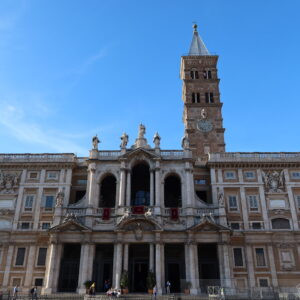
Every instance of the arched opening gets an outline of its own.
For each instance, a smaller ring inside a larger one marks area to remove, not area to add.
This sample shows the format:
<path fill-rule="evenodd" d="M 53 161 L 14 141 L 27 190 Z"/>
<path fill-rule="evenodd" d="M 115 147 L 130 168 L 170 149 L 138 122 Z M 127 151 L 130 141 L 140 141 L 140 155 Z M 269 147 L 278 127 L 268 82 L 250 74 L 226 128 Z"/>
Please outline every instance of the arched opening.
<path fill-rule="evenodd" d="M 138 164 L 132 168 L 131 181 L 131 205 L 134 206 L 149 206 L 150 202 L 150 177 L 149 166 L 145 163 L 141 163 L 139 164 Z"/>
<path fill-rule="evenodd" d="M 181 195 L 181 182 L 178 176 L 174 175 L 170 175 L 165 179 L 164 188 L 164 201 L 165 207 L 170 208 L 176 207 L 180 207 L 182 206 Z"/>
<path fill-rule="evenodd" d="M 290 223 L 288 219 L 281 218 L 277 218 L 272 220 L 272 229 L 290 229 Z"/>
<path fill-rule="evenodd" d="M 116 191 L 116 178 L 112 175 L 107 175 L 102 181 L 100 187 L 100 192 L 99 207 L 106 207 L 111 208 L 115 207 Z"/>

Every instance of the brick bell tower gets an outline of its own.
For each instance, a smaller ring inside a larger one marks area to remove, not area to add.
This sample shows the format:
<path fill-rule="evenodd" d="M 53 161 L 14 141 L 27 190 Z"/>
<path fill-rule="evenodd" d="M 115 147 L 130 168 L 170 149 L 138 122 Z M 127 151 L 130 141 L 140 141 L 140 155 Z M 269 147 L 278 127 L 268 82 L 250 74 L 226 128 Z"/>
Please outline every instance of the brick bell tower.
<path fill-rule="evenodd" d="M 217 66 L 218 56 L 210 54 L 198 33 L 197 29 L 197 25 L 194 25 L 193 37 L 188 55 L 181 57 L 181 63 L 180 76 L 183 81 L 182 94 L 182 98 L 184 103 L 183 120 L 185 128 L 185 133 L 189 140 L 191 150 L 194 158 L 200 158 L 209 153 L 218 152 L 224 152 L 225 150 L 223 121 L 221 109 L 223 104 L 220 102 L 219 83 L 217 72 Z"/>

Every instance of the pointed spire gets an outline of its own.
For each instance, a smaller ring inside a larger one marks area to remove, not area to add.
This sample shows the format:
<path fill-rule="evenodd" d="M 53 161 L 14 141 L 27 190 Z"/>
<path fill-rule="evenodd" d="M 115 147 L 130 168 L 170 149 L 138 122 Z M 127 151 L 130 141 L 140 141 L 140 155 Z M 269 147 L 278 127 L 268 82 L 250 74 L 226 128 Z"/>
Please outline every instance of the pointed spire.
<path fill-rule="evenodd" d="M 195 56 L 202 55 L 210 55 L 208 50 L 205 45 L 198 33 L 197 28 L 197 24 L 195 24 L 193 25 L 194 31 L 193 36 L 189 52 L 189 55 L 197 55 Z"/>

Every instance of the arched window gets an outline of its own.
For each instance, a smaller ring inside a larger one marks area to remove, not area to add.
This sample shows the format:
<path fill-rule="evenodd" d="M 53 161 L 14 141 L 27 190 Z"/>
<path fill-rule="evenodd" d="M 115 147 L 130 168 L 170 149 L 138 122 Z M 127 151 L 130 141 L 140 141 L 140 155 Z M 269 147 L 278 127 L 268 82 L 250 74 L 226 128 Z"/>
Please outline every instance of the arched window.
<path fill-rule="evenodd" d="M 116 178 L 112 175 L 108 175 L 101 181 L 100 188 L 100 196 L 99 207 L 107 207 L 111 208 L 115 207 L 116 189 Z"/>
<path fill-rule="evenodd" d="M 178 176 L 174 175 L 170 175 L 165 179 L 164 186 L 164 201 L 165 207 L 171 207 L 169 208 L 176 207 L 180 207 L 182 206 L 181 195 L 181 182 Z"/>
<path fill-rule="evenodd" d="M 272 229 L 290 229 L 290 223 L 288 219 L 281 218 L 277 218 L 272 220 Z"/>
<path fill-rule="evenodd" d="M 149 206 L 150 202 L 150 177 L 149 166 L 145 163 L 140 163 L 138 164 L 132 168 L 131 181 L 131 205 L 134 206 Z"/>

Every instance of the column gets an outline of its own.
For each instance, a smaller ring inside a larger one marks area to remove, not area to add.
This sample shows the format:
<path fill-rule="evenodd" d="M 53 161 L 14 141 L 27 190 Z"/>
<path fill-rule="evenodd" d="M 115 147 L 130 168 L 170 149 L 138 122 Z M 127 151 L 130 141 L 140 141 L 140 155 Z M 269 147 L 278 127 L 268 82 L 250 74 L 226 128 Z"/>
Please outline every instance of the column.
<path fill-rule="evenodd" d="M 50 294 L 55 291 L 53 291 L 54 280 L 55 282 L 54 274 L 56 270 L 57 255 L 58 249 L 58 245 L 55 243 L 51 243 L 49 248 L 48 249 L 48 255 L 46 268 L 45 275 L 45 281 L 44 286 L 42 290 L 42 294 Z"/>
<path fill-rule="evenodd" d="M 155 175 L 155 206 L 161 207 L 161 201 L 160 197 L 161 191 L 161 182 L 160 169 L 159 162 L 156 162 Z"/>
<path fill-rule="evenodd" d="M 20 181 L 20 185 L 18 195 L 16 202 L 16 207 L 14 216 L 13 227 L 14 230 L 17 230 L 18 222 L 20 213 L 22 209 L 22 207 L 21 207 L 23 202 L 24 186 L 23 186 L 26 180 L 27 170 L 25 169 L 23 169 Z"/>
<path fill-rule="evenodd" d="M 25 277 L 24 286 L 27 288 L 31 288 L 32 284 L 32 278 L 33 270 L 35 263 L 36 246 L 34 245 L 30 245 L 29 249 L 27 265 Z"/>
<path fill-rule="evenodd" d="M 89 250 L 88 265 L 87 276 L 87 280 L 92 280 L 93 268 L 95 253 L 95 244 L 89 244 Z"/>
<path fill-rule="evenodd" d="M 154 174 L 153 170 L 150 170 L 150 206 L 154 206 Z"/>
<path fill-rule="evenodd" d="M 40 185 L 38 191 L 37 197 L 35 205 L 34 222 L 33 226 L 33 230 L 37 230 L 39 227 L 39 223 L 40 217 L 41 205 L 43 208 L 44 203 L 43 202 L 43 184 L 45 181 L 46 171 L 47 170 L 43 169 L 41 171 L 40 181 Z"/>
<path fill-rule="evenodd" d="M 276 269 L 274 257 L 273 248 L 272 244 L 267 246 L 268 251 L 268 255 L 269 259 L 270 267 L 272 282 L 273 287 L 278 287 L 278 282 Z"/>
<path fill-rule="evenodd" d="M 246 245 L 246 254 L 247 268 L 249 284 L 248 286 L 251 288 L 255 287 L 255 283 L 254 268 L 253 258 L 252 247 L 251 245 Z"/>
<path fill-rule="evenodd" d="M 4 273 L 3 280 L 3 284 L 2 282 L 3 287 L 5 287 L 9 285 L 10 271 L 12 262 L 14 247 L 15 246 L 11 245 L 8 248 L 6 258 L 6 263 Z"/>
<path fill-rule="evenodd" d="M 185 250 L 185 265 L 186 281 L 191 281 L 190 274 L 190 263 L 189 248 L 189 244 L 186 243 L 184 246 Z"/>
<path fill-rule="evenodd" d="M 130 170 L 127 170 L 127 180 L 126 184 L 127 182 L 126 189 L 126 206 L 130 206 L 131 202 L 131 174 Z"/>
<path fill-rule="evenodd" d="M 96 180 L 96 165 L 95 163 L 91 163 L 88 168 L 89 173 L 88 184 L 88 205 L 89 207 L 93 207 L 94 206 L 95 198 L 95 190 L 97 185 Z"/>
<path fill-rule="evenodd" d="M 162 294 L 162 264 L 164 263 L 164 259 L 162 259 L 161 250 L 162 246 L 163 247 L 160 243 L 156 243 L 156 252 L 155 250 L 156 257 L 155 264 L 156 278 L 156 282 L 157 290 L 158 294 Z"/>
<path fill-rule="evenodd" d="M 189 251 L 190 272 L 190 279 L 192 286 L 192 287 L 190 290 L 191 294 L 197 295 L 196 294 L 198 293 L 199 283 L 197 279 L 198 277 L 196 273 L 196 265 L 198 265 L 198 257 L 195 252 L 195 247 L 197 246 L 191 243 L 192 244 L 188 245 Z"/>
<path fill-rule="evenodd" d="M 149 270 L 153 272 L 154 272 L 154 244 L 150 243 L 149 246 Z"/>
<path fill-rule="evenodd" d="M 290 208 L 291 214 L 293 224 L 294 225 L 290 227 L 294 229 L 295 230 L 299 230 L 299 225 L 297 216 L 297 212 L 298 210 L 296 206 L 295 207 L 295 202 L 294 197 L 291 186 L 287 185 L 286 188 L 287 188 L 289 204 Z"/>
<path fill-rule="evenodd" d="M 129 251 L 129 244 L 127 243 L 128 244 L 124 244 L 124 258 L 123 267 L 124 271 L 128 271 L 128 267 Z"/>
<path fill-rule="evenodd" d="M 245 230 L 249 230 L 249 223 L 248 214 L 247 201 L 245 193 L 245 188 L 242 186 L 240 189 L 241 201 L 241 205 L 242 213 L 243 217 L 244 227 Z"/>
<path fill-rule="evenodd" d="M 232 286 L 231 269 L 229 257 L 229 252 L 227 243 L 222 245 L 224 264 L 224 272 L 225 286 L 231 288 Z"/>
<path fill-rule="evenodd" d="M 90 278 L 88 278 L 88 271 L 89 267 L 90 267 L 88 263 L 90 253 L 90 245 L 87 243 L 81 245 L 80 262 L 79 270 L 78 285 L 78 293 L 81 294 L 85 294 L 86 290 L 84 284 L 85 281 L 90 280 L 92 279 Z"/>
<path fill-rule="evenodd" d="M 120 281 L 122 269 L 122 243 L 117 243 L 115 248 L 116 250 L 116 254 L 115 261 L 116 259 L 115 268 L 115 273 L 114 284 L 114 288 L 119 289 L 120 289 Z"/>
<path fill-rule="evenodd" d="M 118 206 L 122 207 L 123 205 L 124 207 L 125 194 L 126 176 L 126 171 L 125 167 L 124 162 L 121 163 L 120 174 L 120 184 L 119 191 L 120 189 L 119 196 Z"/>
<path fill-rule="evenodd" d="M 187 206 L 188 208 L 192 207 L 192 193 L 193 191 L 191 189 L 191 172 L 190 168 L 189 163 L 186 163 L 186 169 L 185 167 L 186 177 L 186 200 Z"/>

